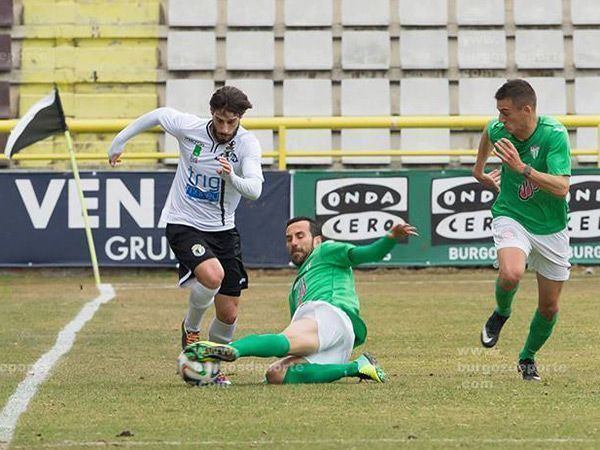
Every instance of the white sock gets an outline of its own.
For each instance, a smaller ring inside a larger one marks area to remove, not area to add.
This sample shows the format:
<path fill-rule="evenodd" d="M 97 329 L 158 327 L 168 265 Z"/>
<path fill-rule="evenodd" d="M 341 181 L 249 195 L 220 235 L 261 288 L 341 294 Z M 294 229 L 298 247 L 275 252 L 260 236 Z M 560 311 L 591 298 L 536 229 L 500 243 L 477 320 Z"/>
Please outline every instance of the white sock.
<path fill-rule="evenodd" d="M 185 328 L 190 331 L 198 331 L 200 326 L 201 319 L 206 311 L 211 305 L 213 303 L 215 294 L 219 291 L 219 286 L 215 289 L 210 289 L 204 286 L 200 283 L 196 281 L 192 286 L 190 291 L 188 312 L 185 321 Z"/>
<path fill-rule="evenodd" d="M 232 324 L 227 324 L 221 321 L 215 317 L 211 323 L 209 330 L 209 340 L 214 342 L 227 344 L 231 342 L 233 339 L 234 332 L 237 324 L 237 320 Z"/>

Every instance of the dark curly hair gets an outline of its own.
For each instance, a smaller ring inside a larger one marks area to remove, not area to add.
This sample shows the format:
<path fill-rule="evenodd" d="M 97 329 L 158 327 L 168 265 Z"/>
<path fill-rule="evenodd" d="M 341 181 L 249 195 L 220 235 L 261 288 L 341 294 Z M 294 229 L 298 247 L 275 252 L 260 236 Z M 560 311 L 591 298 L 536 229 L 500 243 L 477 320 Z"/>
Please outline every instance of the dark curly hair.
<path fill-rule="evenodd" d="M 245 112 L 253 106 L 244 92 L 233 86 L 223 86 L 214 92 L 209 102 L 211 110 L 211 112 L 222 110 L 228 111 L 241 117 Z"/>

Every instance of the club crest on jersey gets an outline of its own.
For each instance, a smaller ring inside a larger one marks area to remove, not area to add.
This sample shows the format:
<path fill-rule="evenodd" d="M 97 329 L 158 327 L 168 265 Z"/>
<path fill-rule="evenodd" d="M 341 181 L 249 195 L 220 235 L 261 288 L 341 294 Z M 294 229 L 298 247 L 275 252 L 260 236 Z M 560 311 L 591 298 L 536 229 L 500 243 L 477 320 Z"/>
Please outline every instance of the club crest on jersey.
<path fill-rule="evenodd" d="M 535 159 L 536 159 L 538 155 L 540 147 L 538 145 L 534 145 L 530 147 L 530 152 L 534 160 Z"/>
<path fill-rule="evenodd" d="M 298 291 L 297 292 L 296 299 L 296 306 L 299 306 L 302 302 L 307 290 L 306 283 L 304 279 L 305 278 L 303 278 L 299 280 L 299 282 L 294 286 L 294 290 Z"/>
<path fill-rule="evenodd" d="M 200 257 L 204 255 L 206 251 L 205 247 L 200 244 L 194 244 L 191 248 L 192 254 L 197 257 Z"/>
<path fill-rule="evenodd" d="M 192 157 L 191 155 L 190 162 L 195 163 L 199 162 L 200 156 L 203 149 L 203 144 L 201 143 L 196 143 L 196 144 L 192 152 Z"/>
<path fill-rule="evenodd" d="M 235 150 L 236 142 L 232 141 L 225 146 L 225 150 L 223 156 L 228 160 L 232 162 L 238 162 L 238 159 L 236 153 L 235 155 Z"/>
<path fill-rule="evenodd" d="M 540 188 L 529 180 L 524 180 L 519 189 L 519 198 L 524 201 L 526 201 L 532 197 L 535 193 Z"/>

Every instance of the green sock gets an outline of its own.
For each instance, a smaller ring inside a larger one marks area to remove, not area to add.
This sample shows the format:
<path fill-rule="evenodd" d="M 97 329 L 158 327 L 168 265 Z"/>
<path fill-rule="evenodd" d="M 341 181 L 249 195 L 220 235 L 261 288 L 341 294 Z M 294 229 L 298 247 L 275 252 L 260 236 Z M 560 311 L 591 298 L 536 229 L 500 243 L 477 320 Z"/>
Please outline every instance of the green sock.
<path fill-rule="evenodd" d="M 358 375 L 358 363 L 354 362 L 343 364 L 299 364 L 288 367 L 282 384 L 320 383 L 328 383 L 344 377 L 352 377 Z"/>
<path fill-rule="evenodd" d="M 252 356 L 261 357 L 282 357 L 287 355 L 290 348 L 290 344 L 288 338 L 282 334 L 266 334 L 256 335 L 257 334 L 247 336 L 231 343 L 230 345 L 236 349 L 238 353 L 238 357 Z"/>
<path fill-rule="evenodd" d="M 523 348 L 520 353 L 519 358 L 522 359 L 534 359 L 536 353 L 544 344 L 551 334 L 558 318 L 558 313 L 551 320 L 545 319 L 537 309 L 530 324 L 530 328 L 528 336 Z"/>
<path fill-rule="evenodd" d="M 501 287 L 499 278 L 497 278 L 496 281 L 495 296 L 497 305 L 495 311 L 500 315 L 508 318 L 511 314 L 511 305 L 519 286 L 518 283 L 513 289 L 508 291 Z"/>

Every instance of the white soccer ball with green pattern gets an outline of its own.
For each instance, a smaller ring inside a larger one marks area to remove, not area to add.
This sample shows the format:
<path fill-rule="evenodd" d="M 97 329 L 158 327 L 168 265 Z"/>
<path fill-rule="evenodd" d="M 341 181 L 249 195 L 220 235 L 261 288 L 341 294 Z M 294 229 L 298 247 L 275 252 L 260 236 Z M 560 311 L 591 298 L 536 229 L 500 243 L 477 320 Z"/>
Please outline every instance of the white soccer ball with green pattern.
<path fill-rule="evenodd" d="M 191 354 L 182 351 L 177 360 L 177 372 L 186 383 L 194 386 L 198 386 L 210 384 L 217 378 L 220 370 L 220 362 L 217 360 L 206 361 L 200 362 L 194 359 Z"/>

